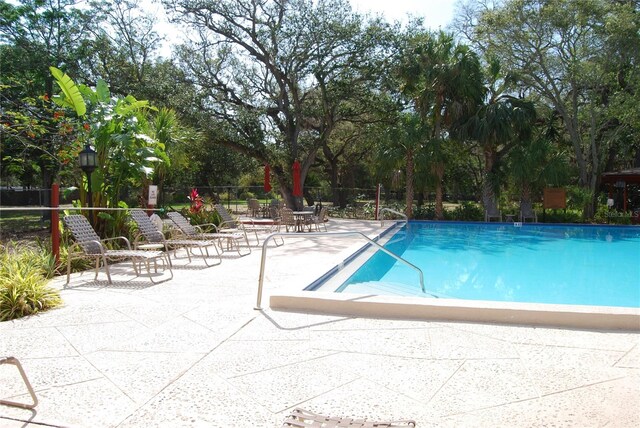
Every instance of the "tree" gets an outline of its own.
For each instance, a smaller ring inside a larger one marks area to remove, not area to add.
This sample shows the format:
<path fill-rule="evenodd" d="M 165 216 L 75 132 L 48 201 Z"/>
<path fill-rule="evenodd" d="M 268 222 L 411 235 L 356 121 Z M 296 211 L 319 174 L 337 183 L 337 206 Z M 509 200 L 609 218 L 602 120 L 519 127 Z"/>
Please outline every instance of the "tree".
<path fill-rule="evenodd" d="M 40 173 L 40 182 L 43 187 L 49 188 L 60 169 L 68 159 L 66 151 L 62 151 L 72 136 L 70 126 L 48 101 L 53 89 L 53 80 L 47 68 L 52 64 L 68 63 L 68 68 L 77 71 L 76 67 L 84 41 L 85 31 L 90 24 L 89 14 L 76 7 L 79 2 L 72 0 L 25 0 L 17 4 L 0 1 L 0 69 L 2 73 L 1 93 L 3 128 L 3 157 L 10 168 L 18 166 L 23 173 L 27 171 Z"/>
<path fill-rule="evenodd" d="M 155 30 L 156 18 L 147 11 L 143 9 L 140 0 L 110 0 L 91 2 L 96 21 L 101 23 L 91 28 L 92 36 L 82 63 L 87 65 L 91 72 L 93 80 L 100 78 L 109 82 L 111 89 L 114 93 L 123 95 L 134 94 L 140 97 L 147 97 L 156 92 L 152 89 L 158 83 L 154 71 L 154 63 L 162 39 Z"/>
<path fill-rule="evenodd" d="M 148 112 L 153 109 L 147 101 L 137 100 L 133 96 L 121 97 L 112 97 L 105 81 L 99 80 L 95 89 L 82 85 L 77 86 L 68 76 L 52 66 L 51 71 L 63 93 L 53 98 L 60 106 L 71 108 L 78 116 L 78 120 L 84 132 L 78 135 L 78 139 L 74 143 L 78 152 L 83 145 L 93 145 L 97 153 L 97 168 L 92 175 L 92 180 L 95 190 L 92 194 L 92 206 L 97 207 L 121 207 L 121 190 L 129 185 L 140 186 L 154 171 L 154 166 L 160 162 L 170 162 L 164 151 L 164 145 L 150 136 L 152 132 L 148 119 Z M 96 229 L 113 236 L 120 233 L 126 216 L 121 212 L 112 215 L 104 212 L 98 215 L 92 212 L 93 220 Z M 81 199 L 87 198 L 87 194 L 82 191 Z"/>
<path fill-rule="evenodd" d="M 407 112 L 399 115 L 396 124 L 388 128 L 387 132 L 382 134 L 382 138 L 380 142 L 377 161 L 381 168 L 387 171 L 400 171 L 404 166 L 405 176 L 405 198 L 406 206 L 405 213 L 408 218 L 413 218 L 414 184 L 416 170 L 415 165 L 416 156 L 422 151 L 430 133 L 426 123 L 422 120 L 417 113 Z"/>
<path fill-rule="evenodd" d="M 535 137 L 523 140 L 508 154 L 508 165 L 509 175 L 513 180 L 518 193 L 521 206 L 532 206 L 533 199 L 535 194 L 540 195 L 545 186 L 559 186 L 567 180 L 568 167 L 566 163 L 566 153 L 557 150 L 551 139 L 541 133 Z"/>
<path fill-rule="evenodd" d="M 486 100 L 478 108 L 474 115 L 461 126 L 461 134 L 478 142 L 482 151 L 484 164 L 482 193 L 483 206 L 487 212 L 497 212 L 497 195 L 501 183 L 500 176 L 501 160 L 513 148 L 523 141 L 529 140 L 536 116 L 535 108 L 532 102 L 511 95 L 512 88 L 510 79 L 502 76 L 500 66 L 497 60 L 490 58 L 487 69 Z"/>
<path fill-rule="evenodd" d="M 300 204 L 292 196 L 291 168 L 294 160 L 301 160 L 301 179 L 303 183 L 320 150 L 341 119 L 340 110 L 351 89 L 364 84 L 371 69 L 371 59 L 376 57 L 376 40 L 363 30 L 364 24 L 360 17 L 351 13 L 348 3 L 342 0 L 295 0 L 284 2 L 270 0 L 206 1 L 181 0 L 177 2 L 165 2 L 165 7 L 174 9 L 173 21 L 193 26 L 197 33 L 197 39 L 179 49 L 181 66 L 200 89 L 199 107 L 209 115 L 208 120 L 222 121 L 218 142 L 264 164 L 268 164 L 289 204 Z"/>
<path fill-rule="evenodd" d="M 401 60 L 398 71 L 402 84 L 402 92 L 413 100 L 414 108 L 419 114 L 421 120 L 427 124 L 431 132 L 429 142 L 424 148 L 428 150 L 431 163 L 431 169 L 436 179 L 436 219 L 443 219 L 443 181 L 445 170 L 447 149 L 443 146 L 450 143 L 453 129 L 469 115 L 482 98 L 482 74 L 477 56 L 467 46 L 455 43 L 453 35 L 440 32 L 434 35 L 427 33 L 419 33 L 410 39 Z"/>
<path fill-rule="evenodd" d="M 637 56 L 622 58 L 620 49 L 608 49 L 609 46 L 637 46 L 631 52 L 637 52 L 639 23 L 633 1 L 612 2 L 598 1 L 580 2 L 569 0 L 509 0 L 494 8 L 486 7 L 476 15 L 477 23 L 472 22 L 466 33 L 491 55 L 498 58 L 508 73 L 514 75 L 525 90 L 532 91 L 559 113 L 573 151 L 573 159 L 578 171 L 577 183 L 594 196 L 610 143 L 611 130 L 617 126 L 607 112 L 610 101 L 609 94 L 617 93 L 624 86 L 633 93 L 637 103 L 637 86 L 619 85 L 625 81 L 632 83 Z M 611 55 L 620 67 L 617 77 L 605 64 L 612 64 Z M 593 202 L 584 208 L 584 217 L 592 217 L 594 209 Z"/>

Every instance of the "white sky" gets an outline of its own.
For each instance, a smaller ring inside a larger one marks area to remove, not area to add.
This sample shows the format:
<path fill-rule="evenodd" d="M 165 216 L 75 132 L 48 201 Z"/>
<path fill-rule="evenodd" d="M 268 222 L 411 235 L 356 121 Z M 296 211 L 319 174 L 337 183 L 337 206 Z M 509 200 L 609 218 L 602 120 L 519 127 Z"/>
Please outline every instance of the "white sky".
<path fill-rule="evenodd" d="M 389 22 L 399 21 L 406 24 L 409 16 L 424 18 L 424 25 L 432 30 L 445 29 L 451 22 L 453 18 L 455 0 L 350 0 L 353 10 L 360 13 L 380 14 Z M 161 6 L 154 4 L 154 0 L 143 0 L 143 4 L 148 5 L 147 11 L 155 14 L 162 21 L 158 29 L 160 33 L 168 36 L 160 53 L 163 57 L 170 57 L 171 49 L 170 45 L 172 41 L 180 40 L 180 36 L 172 26 L 166 24 L 166 18 Z"/>
<path fill-rule="evenodd" d="M 456 0 L 350 0 L 353 10 L 358 12 L 365 13 L 379 14 L 383 15 L 388 22 L 399 21 L 406 23 L 408 15 L 423 18 L 425 26 L 430 27 L 432 30 L 443 29 L 453 20 L 454 5 Z"/>

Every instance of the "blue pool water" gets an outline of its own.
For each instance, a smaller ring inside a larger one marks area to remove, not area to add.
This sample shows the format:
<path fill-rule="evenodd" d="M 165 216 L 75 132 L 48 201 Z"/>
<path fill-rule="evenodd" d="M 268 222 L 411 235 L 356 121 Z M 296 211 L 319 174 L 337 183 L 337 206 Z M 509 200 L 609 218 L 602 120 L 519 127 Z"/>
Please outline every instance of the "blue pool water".
<path fill-rule="evenodd" d="M 640 307 L 640 228 L 635 227 L 531 225 L 460 223 L 410 222 L 395 234 L 384 247 L 422 269 L 426 288 L 430 293 L 443 297 L 464 299 L 626 307 Z M 338 291 L 362 291 L 370 281 L 387 283 L 400 294 L 432 297 L 421 292 L 417 272 L 378 250 Z"/>

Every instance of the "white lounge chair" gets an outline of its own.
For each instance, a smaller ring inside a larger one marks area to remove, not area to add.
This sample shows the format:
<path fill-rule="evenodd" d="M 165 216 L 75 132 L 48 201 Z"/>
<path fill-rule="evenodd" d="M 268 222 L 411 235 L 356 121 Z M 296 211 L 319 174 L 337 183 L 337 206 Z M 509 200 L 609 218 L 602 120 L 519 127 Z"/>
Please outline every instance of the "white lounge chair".
<path fill-rule="evenodd" d="M 109 283 L 112 284 L 108 260 L 131 258 L 133 263 L 134 274 L 139 275 L 137 264 L 144 263 L 150 280 L 154 283 L 166 281 L 174 277 L 171 268 L 171 263 L 166 253 L 161 251 L 155 251 L 133 250 L 128 239 L 124 236 L 101 240 L 86 218 L 82 215 L 70 215 L 63 218 L 63 222 L 72 234 L 75 243 L 69 247 L 67 261 L 67 284 L 70 280 L 71 262 L 73 258 L 95 258 L 95 280 L 98 276 L 100 261 L 103 262 Z M 150 261 L 154 261 L 154 269 L 157 273 L 157 262 L 161 261 L 164 269 L 168 269 L 171 277 L 160 281 L 155 281 L 150 268 Z M 115 250 L 106 247 L 105 243 L 118 240 L 123 242 L 127 249 Z"/>
<path fill-rule="evenodd" d="M 221 251 L 235 250 L 241 256 L 247 255 L 251 253 L 251 248 L 245 233 L 220 233 L 215 225 L 205 225 L 214 228 L 215 232 L 204 232 L 201 227 L 192 225 L 183 215 L 178 212 L 170 212 L 166 214 L 172 221 L 179 231 L 186 239 L 207 240 L 218 240 Z M 248 252 L 242 253 L 239 242 L 245 240 Z"/>
<path fill-rule="evenodd" d="M 167 240 L 157 227 L 142 209 L 133 209 L 128 213 L 136 225 L 138 230 L 138 235 L 134 243 L 135 249 L 151 249 L 156 248 L 163 249 L 168 252 L 172 248 L 176 257 L 176 248 L 186 248 L 187 257 L 191 263 L 191 254 L 195 249 L 199 250 L 200 255 L 203 259 L 206 266 L 213 266 L 221 263 L 221 257 L 215 241 L 187 239 L 171 239 Z M 215 255 L 218 259 L 218 263 L 209 264 L 208 259 L 214 256 L 209 253 L 209 247 L 213 247 L 215 251 Z"/>

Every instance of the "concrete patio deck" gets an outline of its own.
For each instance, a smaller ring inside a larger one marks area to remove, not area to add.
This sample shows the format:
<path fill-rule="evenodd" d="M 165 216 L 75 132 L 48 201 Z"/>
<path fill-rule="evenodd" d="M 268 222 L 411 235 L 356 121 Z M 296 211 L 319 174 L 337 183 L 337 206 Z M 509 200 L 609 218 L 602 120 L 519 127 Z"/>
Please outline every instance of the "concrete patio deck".
<path fill-rule="evenodd" d="M 19 358 L 35 389 L 40 402 L 33 411 L 0 405 L 0 427 L 52 426 L 91 427 L 278 427 L 293 407 L 302 407 L 317 413 L 379 419 L 415 419 L 418 427 L 640 427 L 640 336 L 637 332 L 581 330 L 465 323 L 371 319 L 254 309 L 261 251 L 255 247 L 249 257 L 225 256 L 220 266 L 205 268 L 201 260 L 175 262 L 174 280 L 154 286 L 144 279 L 115 274 L 113 285 L 107 285 L 103 272 L 96 283 L 91 271 L 73 275 L 71 284 L 61 292 L 66 306 L 33 317 L 0 323 L 0 354 Z M 316 239 L 288 240 L 283 247 L 269 249 L 263 305 L 268 307 L 268 292 L 302 288 L 340 261 L 361 241 Z M 14 367 L 0 364 L 0 399 L 30 400 Z M 359 230 L 371 236 L 380 233 L 379 223 L 331 220 L 330 230 Z M 64 277 L 53 282 L 62 288 Z M 115 269 L 131 269 L 127 263 Z"/>

